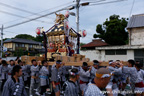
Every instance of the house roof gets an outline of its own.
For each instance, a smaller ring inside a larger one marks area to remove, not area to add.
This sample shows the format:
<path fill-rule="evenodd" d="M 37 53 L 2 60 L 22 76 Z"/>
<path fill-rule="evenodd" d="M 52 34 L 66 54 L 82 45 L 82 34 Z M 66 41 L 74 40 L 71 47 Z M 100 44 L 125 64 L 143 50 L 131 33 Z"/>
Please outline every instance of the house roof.
<path fill-rule="evenodd" d="M 17 43 L 21 43 L 28 44 L 41 45 L 42 43 L 41 42 L 37 42 L 32 40 L 26 39 L 16 38 L 14 39 L 9 39 L 4 41 L 4 43 L 11 43 L 9 42 Z"/>
<path fill-rule="evenodd" d="M 130 19 L 127 26 L 128 30 L 130 28 L 133 28 L 144 27 L 144 14 L 139 14 L 137 15 L 133 15 Z"/>
<path fill-rule="evenodd" d="M 81 45 L 82 48 L 95 47 L 105 46 L 109 45 L 105 42 L 101 40 L 103 39 L 94 39 L 96 40 L 91 40 L 93 41 L 89 43 L 82 46 Z"/>

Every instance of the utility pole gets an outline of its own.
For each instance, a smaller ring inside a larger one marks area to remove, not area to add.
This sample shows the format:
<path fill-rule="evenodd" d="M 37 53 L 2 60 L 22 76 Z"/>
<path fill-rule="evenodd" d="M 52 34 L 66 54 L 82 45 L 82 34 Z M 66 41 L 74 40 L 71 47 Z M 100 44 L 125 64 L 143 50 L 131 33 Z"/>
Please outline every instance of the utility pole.
<path fill-rule="evenodd" d="M 3 26 L 2 24 L 1 31 L 1 55 L 0 55 L 2 59 L 3 46 Z"/>
<path fill-rule="evenodd" d="M 79 11 L 80 3 L 79 5 L 80 1 L 81 0 L 76 0 L 76 20 L 77 28 L 77 32 L 79 32 Z"/>
<path fill-rule="evenodd" d="M 80 0 L 76 0 L 76 19 L 77 31 L 79 34 L 79 10 L 80 4 Z M 77 54 L 80 54 L 79 50 L 80 44 L 80 36 L 78 34 L 77 41 Z"/>

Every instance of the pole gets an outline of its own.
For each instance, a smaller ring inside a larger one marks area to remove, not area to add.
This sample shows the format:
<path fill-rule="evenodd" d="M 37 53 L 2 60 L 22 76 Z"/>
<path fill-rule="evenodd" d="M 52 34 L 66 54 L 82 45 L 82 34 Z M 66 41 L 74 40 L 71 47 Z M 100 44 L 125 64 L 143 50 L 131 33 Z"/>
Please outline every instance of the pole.
<path fill-rule="evenodd" d="M 76 20 L 77 28 L 77 32 L 79 32 L 79 10 L 80 4 L 79 6 L 80 0 L 76 0 Z"/>
<path fill-rule="evenodd" d="M 77 32 L 79 32 L 79 11 L 80 3 L 79 5 L 80 1 L 81 0 L 76 0 L 76 14 L 77 12 L 76 17 L 76 22 L 77 28 Z M 79 54 L 79 50 L 80 42 L 80 36 L 78 34 L 77 39 L 77 54 Z"/>
<path fill-rule="evenodd" d="M 1 33 L 1 55 L 0 55 L 2 59 L 3 46 L 3 26 L 2 24 Z"/>

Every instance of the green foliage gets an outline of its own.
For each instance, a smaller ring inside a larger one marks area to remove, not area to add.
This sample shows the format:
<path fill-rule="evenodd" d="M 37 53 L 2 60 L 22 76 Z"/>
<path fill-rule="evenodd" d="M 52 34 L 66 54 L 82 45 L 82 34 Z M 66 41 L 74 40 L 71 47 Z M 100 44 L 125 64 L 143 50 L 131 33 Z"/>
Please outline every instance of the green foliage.
<path fill-rule="evenodd" d="M 31 35 L 25 34 L 20 34 L 18 35 L 17 35 L 13 38 L 19 38 L 32 40 L 39 42 L 42 42 L 44 38 L 43 35 L 38 35 L 35 37 Z"/>
<path fill-rule="evenodd" d="M 37 35 L 35 39 L 35 41 L 40 42 L 42 42 L 44 40 L 44 36 L 42 35 Z"/>
<path fill-rule="evenodd" d="M 21 49 L 19 49 L 14 52 L 14 56 L 19 56 L 19 57 L 23 55 L 24 55 L 23 49 L 19 48 Z"/>
<path fill-rule="evenodd" d="M 81 46 L 85 45 L 85 43 L 80 43 L 80 47 Z"/>
<path fill-rule="evenodd" d="M 105 40 L 105 42 L 111 45 L 123 45 L 127 43 L 128 39 L 128 33 L 125 29 L 127 25 L 128 21 L 127 23 L 127 19 L 123 18 L 120 19 L 119 15 L 113 15 L 108 18 L 110 19 L 106 19 L 106 20 L 102 25 L 100 24 L 99 23 L 96 27 L 96 32 L 99 34 L 94 34 L 93 37 L 96 38 L 100 38 L 104 40 Z"/>
<path fill-rule="evenodd" d="M 35 37 L 27 34 L 21 34 L 17 35 L 13 38 L 20 38 L 24 39 L 35 40 Z"/>

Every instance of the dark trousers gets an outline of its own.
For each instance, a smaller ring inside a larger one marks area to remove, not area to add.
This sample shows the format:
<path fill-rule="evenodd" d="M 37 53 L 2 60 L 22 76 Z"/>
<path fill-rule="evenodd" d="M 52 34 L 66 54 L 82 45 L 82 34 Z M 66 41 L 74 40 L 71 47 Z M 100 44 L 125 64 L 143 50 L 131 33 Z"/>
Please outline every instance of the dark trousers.
<path fill-rule="evenodd" d="M 6 79 L 3 79 L 2 81 L 1 88 L 1 92 L 3 89 L 3 87 L 6 81 Z"/>
<path fill-rule="evenodd" d="M 30 86 L 31 77 L 28 77 L 27 80 L 27 84 L 29 88 Z"/>
<path fill-rule="evenodd" d="M 49 88 L 47 84 L 46 86 L 42 86 L 40 87 L 41 89 L 40 93 L 42 96 L 44 92 L 45 93 L 47 88 Z"/>

